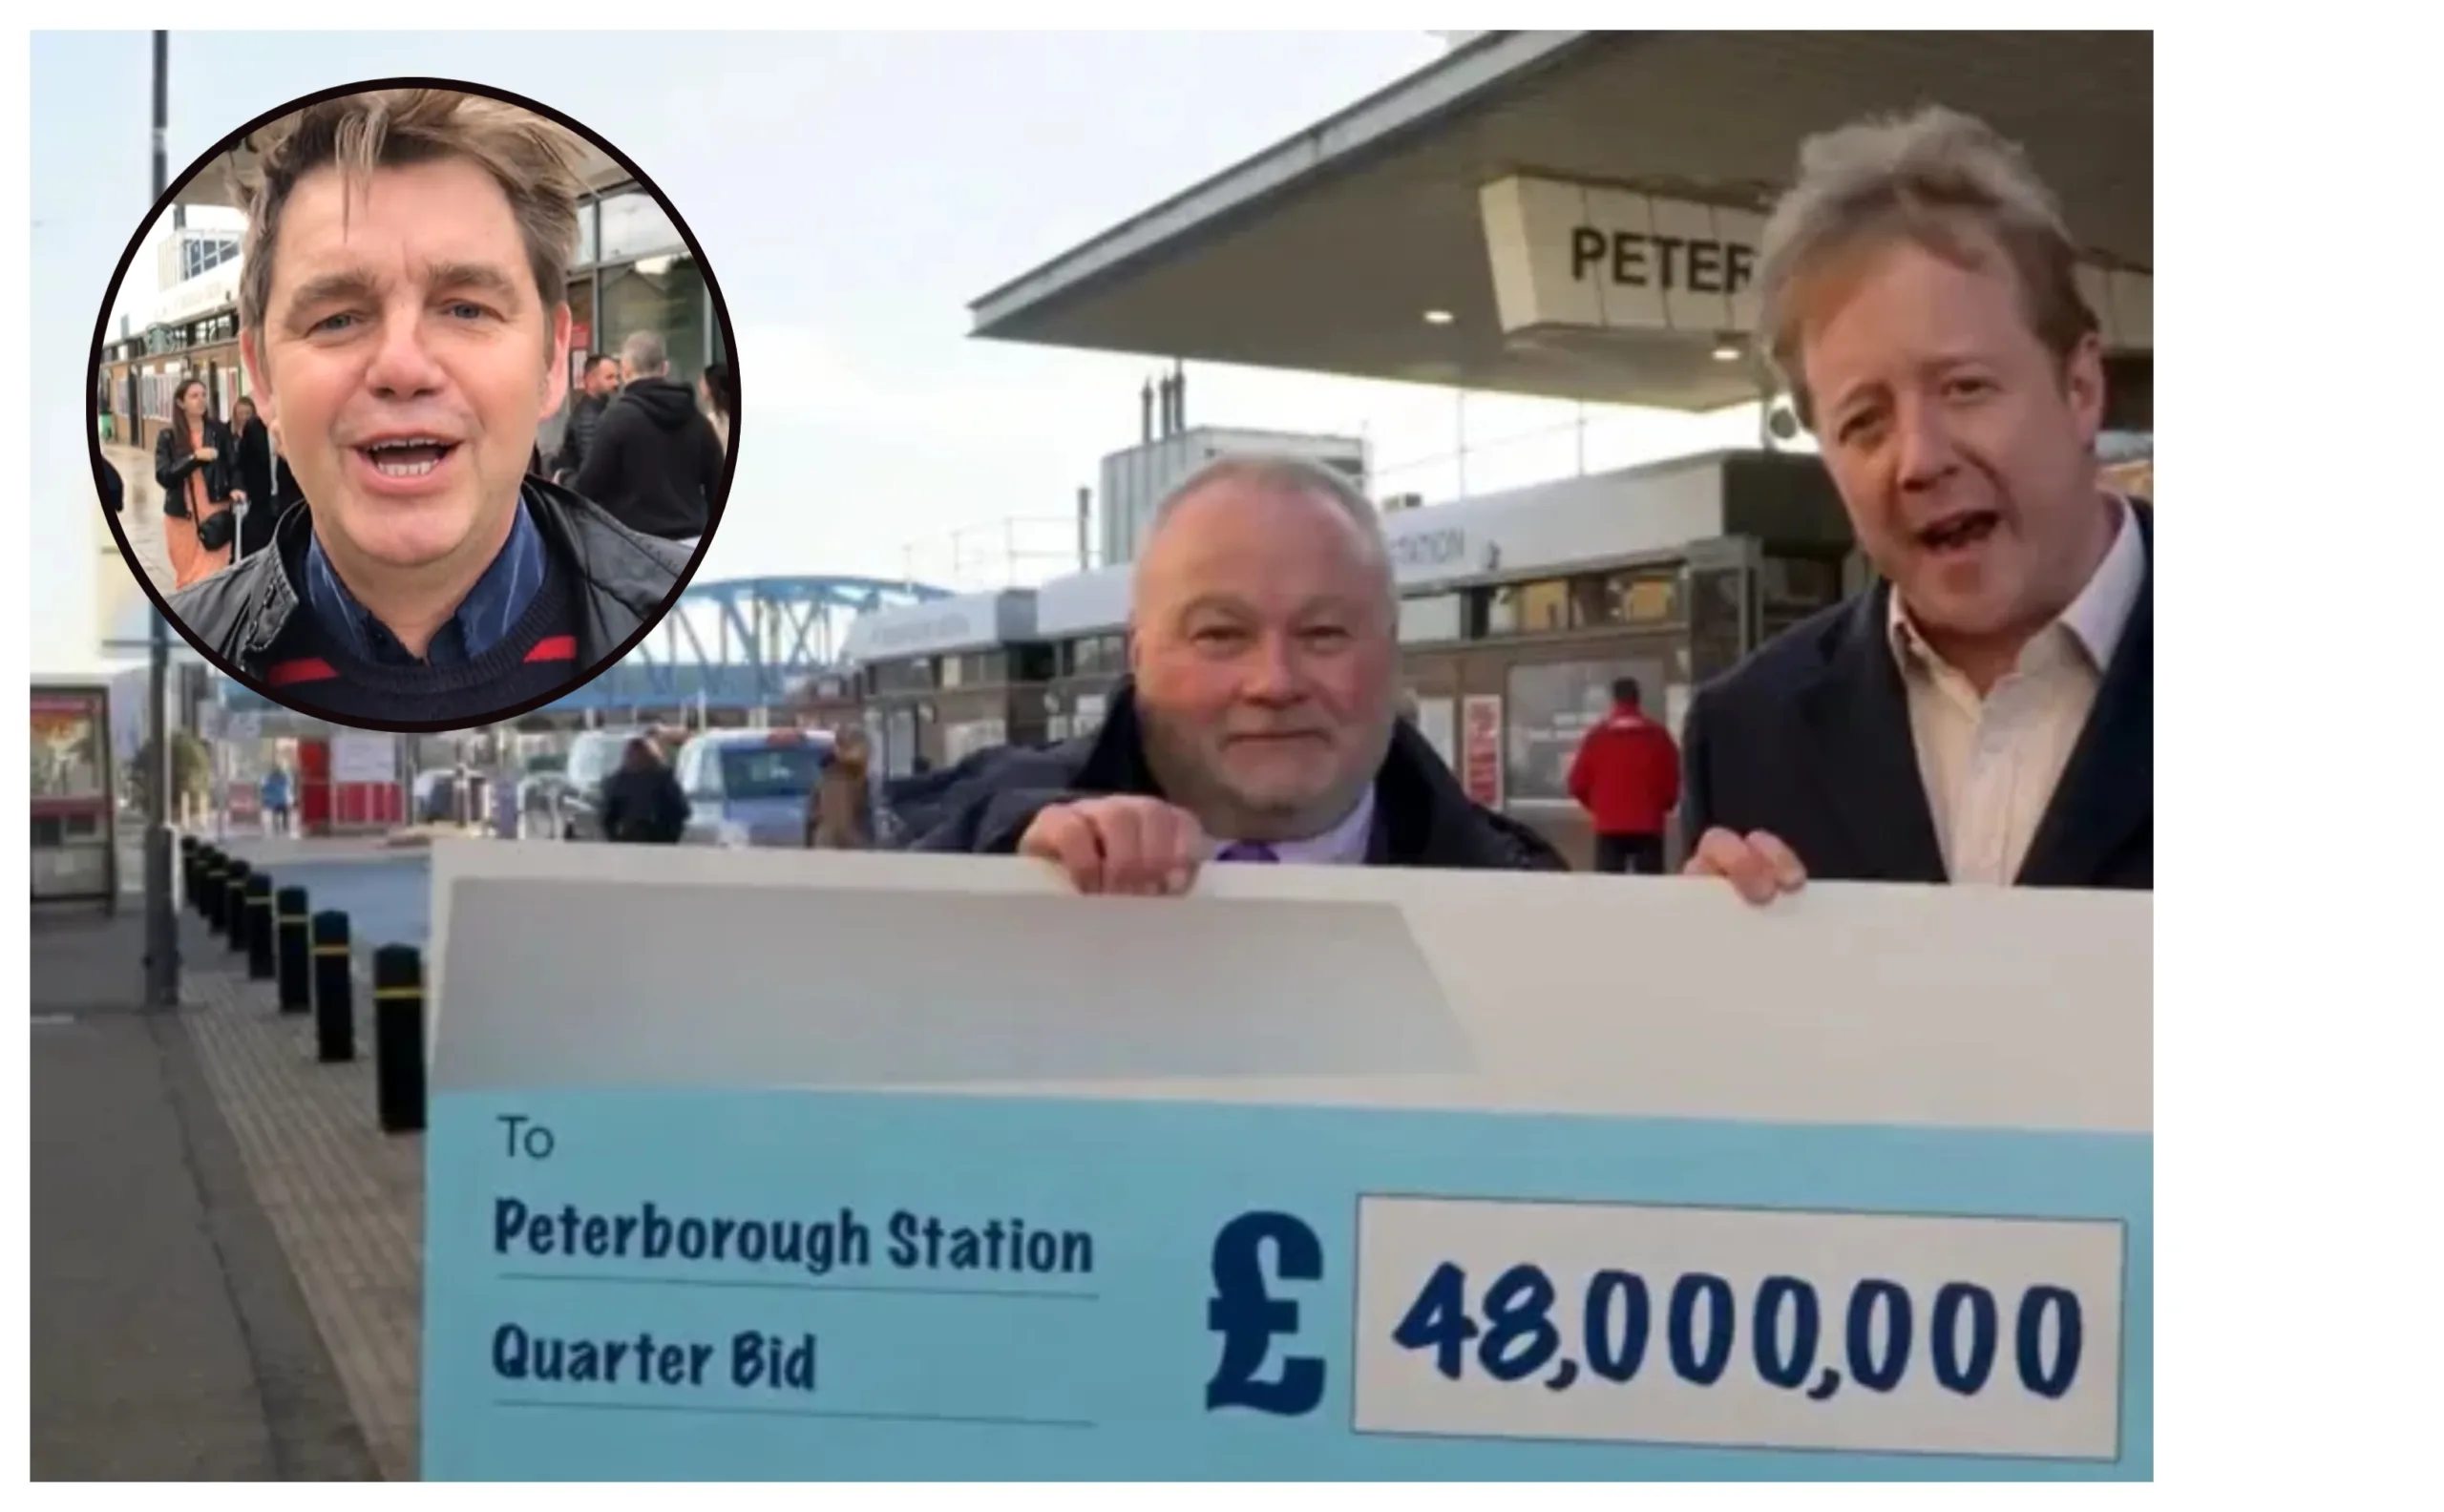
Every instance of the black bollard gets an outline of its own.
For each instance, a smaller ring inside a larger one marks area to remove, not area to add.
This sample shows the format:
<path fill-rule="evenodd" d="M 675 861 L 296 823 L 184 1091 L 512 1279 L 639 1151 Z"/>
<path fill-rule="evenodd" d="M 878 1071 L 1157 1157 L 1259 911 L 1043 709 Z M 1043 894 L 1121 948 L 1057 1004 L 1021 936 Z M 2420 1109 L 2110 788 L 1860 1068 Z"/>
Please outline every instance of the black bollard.
<path fill-rule="evenodd" d="M 215 930 L 231 949 L 241 949 L 239 932 L 242 925 L 242 899 L 244 881 L 250 871 L 249 864 L 231 856 L 221 868 L 221 884 L 215 921 Z"/>
<path fill-rule="evenodd" d="M 199 838 L 191 834 L 181 834 L 178 840 L 181 899 L 193 900 L 197 894 L 198 872 L 200 855 Z"/>
<path fill-rule="evenodd" d="M 249 874 L 244 896 L 245 919 L 243 947 L 247 959 L 249 977 L 256 980 L 272 980 L 277 975 L 277 939 L 274 915 L 275 889 L 272 877 L 266 872 Z"/>
<path fill-rule="evenodd" d="M 224 866 L 214 923 L 216 932 L 223 936 L 233 950 L 242 949 L 243 889 L 252 868 L 244 861 L 232 856 Z"/>
<path fill-rule="evenodd" d="M 190 900 L 198 914 L 209 926 L 215 917 L 219 891 L 221 885 L 223 860 L 218 853 L 207 849 L 200 855 L 197 865 L 197 884 Z"/>
<path fill-rule="evenodd" d="M 388 1133 L 420 1132 L 425 1128 L 424 990 L 420 951 L 410 945 L 384 945 L 375 952 L 373 965 L 377 1108 L 381 1127 Z"/>
<path fill-rule="evenodd" d="M 327 911 L 314 914 L 311 921 L 314 970 L 317 1057 L 324 1063 L 348 1062 L 354 1056 L 354 1012 L 348 919 L 345 912 Z"/>
<path fill-rule="evenodd" d="M 304 1014 L 310 1009 L 312 989 L 308 903 L 307 892 L 304 888 L 291 887 L 277 890 L 274 903 L 277 947 L 278 998 L 283 1014 Z"/>
<path fill-rule="evenodd" d="M 229 944 L 232 951 L 242 956 L 250 958 L 252 932 L 256 921 L 256 911 L 250 906 L 257 883 L 270 884 L 270 876 L 249 865 L 227 898 L 232 916 L 229 931 Z"/>

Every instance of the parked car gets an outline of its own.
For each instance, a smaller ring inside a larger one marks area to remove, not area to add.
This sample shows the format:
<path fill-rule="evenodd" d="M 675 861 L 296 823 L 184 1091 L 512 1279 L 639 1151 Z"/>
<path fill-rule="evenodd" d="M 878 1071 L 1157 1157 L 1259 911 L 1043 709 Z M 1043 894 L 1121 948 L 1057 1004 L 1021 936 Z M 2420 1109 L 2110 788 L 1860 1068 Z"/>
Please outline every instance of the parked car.
<path fill-rule="evenodd" d="M 515 780 L 517 838 L 558 838 L 562 832 L 558 821 L 562 799 L 567 788 L 567 757 L 565 753 L 540 753 L 525 759 Z"/>
<path fill-rule="evenodd" d="M 807 815 L 813 788 L 832 758 L 832 737 L 824 732 L 784 728 L 768 730 L 718 730 L 700 733 L 680 751 L 674 771 L 692 808 L 684 843 L 734 847 L 800 848 L 806 844 Z"/>

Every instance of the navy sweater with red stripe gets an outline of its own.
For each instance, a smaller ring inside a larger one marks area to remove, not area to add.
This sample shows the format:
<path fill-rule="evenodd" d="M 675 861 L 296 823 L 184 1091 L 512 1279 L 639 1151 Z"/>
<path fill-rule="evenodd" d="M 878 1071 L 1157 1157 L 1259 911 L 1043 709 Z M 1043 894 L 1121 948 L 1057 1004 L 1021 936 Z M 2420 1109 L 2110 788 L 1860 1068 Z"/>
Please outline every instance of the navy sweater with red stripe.
<path fill-rule="evenodd" d="M 576 678 L 578 603 L 569 591 L 567 569 L 547 550 L 542 583 L 506 636 L 475 656 L 454 664 L 376 662 L 351 654 L 345 637 L 332 633 L 309 605 L 299 605 L 268 659 L 263 676 L 281 702 L 299 710 L 346 723 L 461 726 L 489 723 L 539 699 L 565 692 Z"/>

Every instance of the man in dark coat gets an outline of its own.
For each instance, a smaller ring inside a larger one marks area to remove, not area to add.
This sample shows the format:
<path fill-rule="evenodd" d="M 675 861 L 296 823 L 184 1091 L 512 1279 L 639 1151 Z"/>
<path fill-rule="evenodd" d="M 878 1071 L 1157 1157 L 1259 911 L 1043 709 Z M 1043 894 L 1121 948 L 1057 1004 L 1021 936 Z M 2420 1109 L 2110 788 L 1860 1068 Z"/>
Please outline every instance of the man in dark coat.
<path fill-rule="evenodd" d="M 1046 750 L 1006 749 L 975 765 L 941 801 L 939 824 L 914 850 L 1032 855 L 1058 866 L 1081 892 L 1172 894 L 1186 892 L 1206 861 L 1566 871 L 1559 854 L 1530 829 L 1471 802 L 1426 740 L 1398 718 L 1397 594 L 1371 501 L 1329 468 L 1300 458 L 1226 457 L 1192 476 L 1160 507 L 1132 580 L 1130 677 L 1114 689 L 1097 732 Z"/>
<path fill-rule="evenodd" d="M 597 500 L 631 531 L 691 547 L 709 528 L 718 501 L 724 461 L 723 447 L 689 386 L 670 377 L 663 339 L 655 332 L 633 333 L 622 346 L 624 385 L 597 426 L 574 485 L 577 493 Z"/>
<path fill-rule="evenodd" d="M 620 366 L 617 359 L 607 354 L 591 356 L 583 371 L 581 390 L 572 405 L 570 415 L 549 474 L 556 481 L 572 488 L 587 455 L 600 422 L 620 388 Z"/>
<path fill-rule="evenodd" d="M 2106 400 L 2098 323 L 2078 290 L 2076 249 L 2022 157 L 1977 121 L 1933 109 L 1911 119 L 1853 127 L 1803 149 L 1805 171 L 1768 224 L 1759 256 L 1760 326 L 1882 581 L 1859 598 L 1791 629 L 1695 699 L 1685 721 L 1684 832 L 1697 837 L 1689 871 L 1725 877 L 1758 902 L 1807 878 L 2139 890 L 2152 889 L 2152 512 L 2099 486 L 2095 449 Z"/>
<path fill-rule="evenodd" d="M 692 808 L 668 764 L 651 738 L 643 735 L 631 738 L 624 748 L 622 765 L 604 783 L 601 814 L 604 839 L 614 843 L 677 844 L 684 838 Z"/>

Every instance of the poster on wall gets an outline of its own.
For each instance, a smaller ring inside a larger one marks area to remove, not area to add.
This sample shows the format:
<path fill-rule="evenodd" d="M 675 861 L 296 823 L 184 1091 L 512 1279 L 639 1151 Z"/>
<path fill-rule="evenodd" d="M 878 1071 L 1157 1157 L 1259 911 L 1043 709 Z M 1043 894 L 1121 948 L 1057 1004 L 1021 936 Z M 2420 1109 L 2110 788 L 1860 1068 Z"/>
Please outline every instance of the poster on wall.
<path fill-rule="evenodd" d="M 1472 801 L 1496 809 L 1505 802 L 1505 778 L 1503 759 L 1503 699 L 1496 695 L 1472 695 L 1463 699 L 1461 714 L 1463 745 L 1460 773 L 1464 790 Z"/>
<path fill-rule="evenodd" d="M 1420 698 L 1416 700 L 1415 726 L 1446 766 L 1456 773 L 1460 768 L 1457 753 L 1456 704 L 1450 698 Z"/>
<path fill-rule="evenodd" d="M 395 783 L 399 778 L 396 744 L 391 735 L 362 733 L 334 734 L 331 741 L 331 781 L 341 785 Z"/>
<path fill-rule="evenodd" d="M 69 693 L 37 692 L 32 696 L 31 767 L 32 796 L 36 812 L 83 809 L 107 799 L 102 750 L 102 695 L 98 691 Z"/>
<path fill-rule="evenodd" d="M 29 760 L 32 805 L 29 857 L 32 896 L 36 901 L 112 896 L 116 891 L 116 839 L 109 763 L 108 694 L 104 688 L 39 689 L 32 691 Z"/>
<path fill-rule="evenodd" d="M 1567 784 L 1569 768 L 1587 731 L 1603 719 L 1612 705 L 1612 683 L 1623 676 L 1636 679 L 1651 711 L 1665 698 L 1665 667 L 1660 659 L 1516 664 L 1509 669 L 1506 787 L 1513 801 L 1571 802 Z"/>

